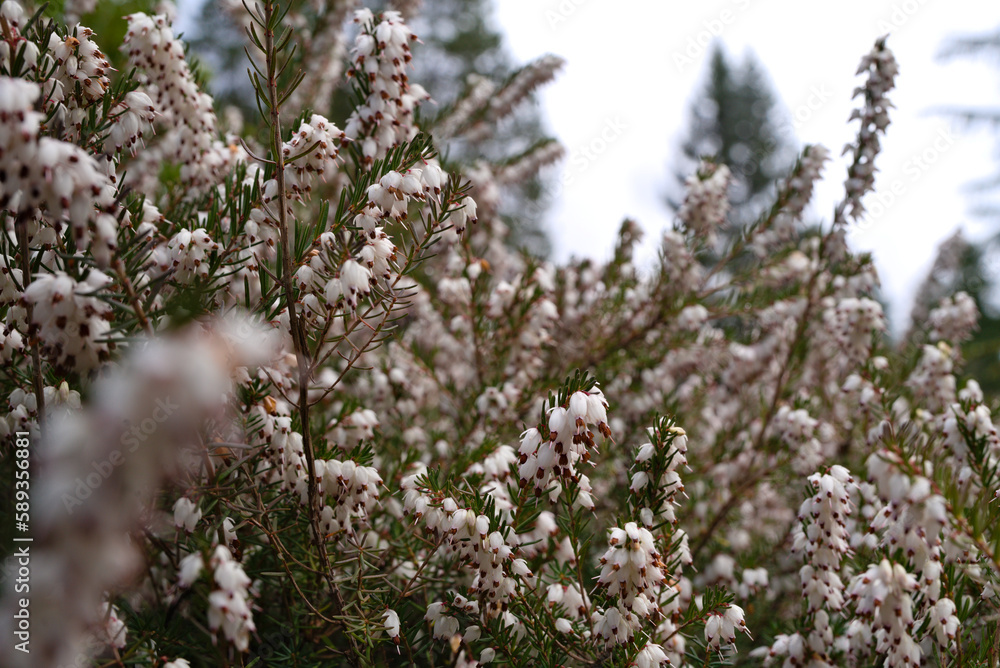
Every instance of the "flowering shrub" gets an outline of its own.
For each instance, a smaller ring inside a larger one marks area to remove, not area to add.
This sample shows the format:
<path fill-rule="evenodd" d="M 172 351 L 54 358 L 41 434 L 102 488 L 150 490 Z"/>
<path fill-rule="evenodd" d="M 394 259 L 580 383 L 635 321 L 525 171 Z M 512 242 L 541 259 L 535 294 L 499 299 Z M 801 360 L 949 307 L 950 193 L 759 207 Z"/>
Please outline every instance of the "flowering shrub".
<path fill-rule="evenodd" d="M 3 318 L 4 481 L 13 481 L 15 432 L 29 433 L 32 554 L 30 655 L 5 642 L 3 665 L 405 665 L 634 666 L 752 664 L 795 666 L 996 665 L 998 640 L 1000 440 L 978 384 L 959 380 L 962 344 L 976 324 L 975 305 L 961 293 L 944 301 L 902 346 L 887 340 L 873 262 L 846 247 L 845 236 L 871 190 L 897 65 L 883 40 L 861 61 L 857 136 L 841 202 L 829 223 L 807 231 L 801 220 L 828 155 L 809 145 L 780 187 L 774 205 L 741 234 L 725 234 L 727 168 L 707 163 L 692 177 L 675 225 L 663 233 L 657 265 L 644 272 L 631 259 L 641 233 L 626 220 L 610 262 L 556 265 L 510 250 L 498 208 L 503 189 L 559 156 L 548 143 L 499 164 L 450 162 L 447 146 L 480 141 L 560 66 L 549 56 L 489 88 L 479 79 L 457 103 L 431 117 L 419 113 L 428 93 L 410 78 L 412 35 L 402 12 L 357 10 L 346 33 L 339 30 L 347 2 L 288 6 L 267 0 L 241 11 L 263 131 L 255 137 L 228 126 L 198 82 L 167 14 L 130 16 L 123 46 L 130 69 L 114 73 L 91 29 L 66 25 L 7 0 L 0 5 L 0 312 Z M 343 120 L 324 116 L 337 87 L 349 89 L 355 106 Z M 0 624 L 9 639 L 19 596 L 6 590 Z"/>

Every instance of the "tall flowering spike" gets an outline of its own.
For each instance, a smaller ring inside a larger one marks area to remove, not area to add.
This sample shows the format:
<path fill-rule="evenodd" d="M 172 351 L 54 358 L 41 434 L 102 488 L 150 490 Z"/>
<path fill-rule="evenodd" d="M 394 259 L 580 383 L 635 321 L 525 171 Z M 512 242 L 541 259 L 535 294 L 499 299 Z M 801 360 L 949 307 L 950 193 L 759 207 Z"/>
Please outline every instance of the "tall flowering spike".
<path fill-rule="evenodd" d="M 808 603 L 808 612 L 813 613 L 823 608 L 830 610 L 841 610 L 844 600 L 844 586 L 839 576 L 840 565 L 843 559 L 852 553 L 847 523 L 852 511 L 849 491 L 857 487 L 849 472 L 844 467 L 837 465 L 824 474 L 815 473 L 808 478 L 814 494 L 802 503 L 799 512 L 799 519 L 803 524 L 801 530 L 795 537 L 794 549 L 802 553 L 807 563 L 800 570 L 801 584 Z"/>
<path fill-rule="evenodd" d="M 564 59 L 551 54 L 545 54 L 521 68 L 497 91 L 489 97 L 487 111 L 484 119 L 471 128 L 468 134 L 473 139 L 481 139 L 488 135 L 499 120 L 507 116 L 535 91 L 546 83 L 552 80 L 565 63 Z M 485 90 L 473 91 L 481 96 Z"/>
<path fill-rule="evenodd" d="M 848 169 L 848 177 L 845 183 L 845 201 L 837 208 L 834 224 L 838 226 L 846 225 L 848 217 L 857 220 L 864 215 L 863 196 L 874 189 L 875 175 L 876 170 L 874 161 L 881 148 L 879 136 L 885 133 L 890 121 L 888 111 L 893 106 L 886 95 L 894 86 L 899 70 L 893 53 L 886 45 L 886 37 L 877 40 L 871 51 L 862 58 L 857 74 L 867 74 L 867 81 L 855 90 L 854 97 L 863 96 L 863 105 L 851 113 L 851 120 L 859 119 L 860 125 L 856 141 L 847 145 L 843 152 L 852 154 L 852 163 Z"/>
<path fill-rule="evenodd" d="M 800 158 L 787 178 L 779 186 L 778 199 L 786 203 L 774 215 L 769 227 L 762 229 L 754 236 L 751 246 L 758 257 L 767 257 L 769 253 L 794 239 L 798 232 L 802 217 L 806 207 L 812 199 L 815 187 L 829 158 L 829 151 L 822 145 L 809 145 L 804 148 Z"/>
<path fill-rule="evenodd" d="M 675 511 L 678 496 L 686 491 L 679 472 L 687 465 L 688 439 L 685 431 L 665 418 L 660 418 L 653 427 L 648 428 L 647 433 L 652 440 L 639 446 L 634 459 L 636 471 L 632 475 L 629 489 L 633 496 L 632 505 L 640 509 L 639 515 L 645 527 L 651 527 L 662 519 L 676 526 L 677 522 Z"/>
<path fill-rule="evenodd" d="M 183 43 L 175 37 L 167 16 L 136 13 L 126 17 L 129 24 L 122 49 L 128 54 L 130 66 L 138 67 L 146 75 L 146 91 L 162 116 L 162 124 L 168 129 L 158 143 L 166 158 L 181 165 L 181 179 L 196 193 L 203 192 L 221 181 L 231 165 L 235 153 L 219 139 L 213 98 L 199 89 L 186 60 Z"/>
<path fill-rule="evenodd" d="M 851 492 L 856 492 L 858 487 L 847 469 L 835 464 L 825 473 L 815 473 L 808 478 L 813 494 L 800 505 L 798 520 L 803 523 L 795 529 L 793 549 L 802 554 L 805 564 L 798 570 L 803 596 L 807 603 L 807 622 L 801 633 L 778 635 L 771 647 L 754 651 L 758 654 L 768 653 L 768 664 L 773 657 L 785 657 L 793 665 L 800 665 L 807 651 L 814 653 L 817 660 L 829 666 L 842 642 L 834 637 L 830 624 L 830 613 L 840 611 L 844 605 L 844 585 L 841 579 L 841 562 L 852 553 L 850 545 L 851 534 L 848 525 L 852 511 Z"/>
<path fill-rule="evenodd" d="M 506 164 L 496 172 L 495 176 L 497 184 L 513 184 L 522 183 L 538 174 L 541 168 L 561 160 L 566 154 L 564 147 L 556 141 L 548 141 L 520 156 L 513 161 Z"/>
<path fill-rule="evenodd" d="M 386 11 L 376 18 L 368 9 L 356 11 L 354 20 L 361 28 L 351 52 L 352 66 L 348 74 L 361 80 L 360 85 L 368 97 L 351 113 L 345 129 L 348 138 L 361 142 L 362 155 L 367 163 L 384 157 L 387 150 L 414 138 L 418 132 L 412 114 L 417 105 L 430 97 L 421 86 L 409 82 L 407 71 L 411 59 L 410 42 L 417 38 L 406 25 L 401 14 L 396 11 Z"/>

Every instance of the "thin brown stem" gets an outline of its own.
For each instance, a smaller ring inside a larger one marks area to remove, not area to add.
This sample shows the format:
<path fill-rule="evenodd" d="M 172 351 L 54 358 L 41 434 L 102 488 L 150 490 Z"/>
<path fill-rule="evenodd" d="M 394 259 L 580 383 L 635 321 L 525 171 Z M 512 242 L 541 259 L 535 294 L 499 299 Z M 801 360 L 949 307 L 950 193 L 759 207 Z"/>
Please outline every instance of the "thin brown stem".
<path fill-rule="evenodd" d="M 321 538 L 317 514 L 318 496 L 315 475 L 314 453 L 311 435 L 308 393 L 311 374 L 311 365 L 307 340 L 303 322 L 297 310 L 293 277 L 291 239 L 285 194 L 284 156 L 282 150 L 282 136 L 280 116 L 281 97 L 278 91 L 278 70 L 274 28 L 275 2 L 265 2 L 263 10 L 267 75 L 267 87 L 270 115 L 271 138 L 277 188 L 277 213 L 281 251 L 281 280 L 288 314 L 293 346 L 297 361 L 299 393 L 297 408 L 300 416 L 303 447 L 307 462 L 308 500 L 308 513 L 320 559 L 321 569 L 329 576 L 329 562 L 324 543 Z"/>
<path fill-rule="evenodd" d="M 274 31 L 276 3 L 269 0 L 263 6 L 264 43 L 267 73 L 267 90 L 273 159 L 275 167 L 277 213 L 281 251 L 281 282 L 288 311 L 290 330 L 297 361 L 299 393 L 297 410 L 300 416 L 303 447 L 307 462 L 308 516 L 320 563 L 320 580 L 326 581 L 338 610 L 344 611 L 345 605 L 339 589 L 334 581 L 324 538 L 320 530 L 318 515 L 318 496 L 309 410 L 310 406 L 308 394 L 312 368 L 304 322 L 297 310 L 292 265 L 291 237 L 285 196 L 284 157 L 282 150 L 282 134 L 280 120 L 281 97 L 278 91 L 278 65 Z M 349 630 L 346 634 L 354 654 L 360 656 L 360 650 Z"/>
<path fill-rule="evenodd" d="M 426 558 L 421 561 L 420 565 L 416 571 L 406 584 L 398 596 L 398 600 L 401 601 L 407 596 L 412 586 L 423 571 L 424 569 L 431 561 L 430 557 L 443 543 L 445 536 L 442 532 L 433 548 Z"/>
<path fill-rule="evenodd" d="M 113 265 L 118 278 L 124 288 L 130 304 L 137 319 L 140 325 L 148 336 L 152 337 L 154 333 L 131 281 L 120 258 L 115 258 Z"/>

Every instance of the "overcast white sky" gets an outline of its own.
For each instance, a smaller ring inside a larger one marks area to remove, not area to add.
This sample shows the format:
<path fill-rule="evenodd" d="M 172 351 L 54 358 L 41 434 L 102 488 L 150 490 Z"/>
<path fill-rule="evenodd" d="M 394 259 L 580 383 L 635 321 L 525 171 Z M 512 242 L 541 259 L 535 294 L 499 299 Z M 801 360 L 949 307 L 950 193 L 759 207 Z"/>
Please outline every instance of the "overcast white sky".
<path fill-rule="evenodd" d="M 557 261 L 573 255 L 607 259 L 621 219 L 632 216 L 648 231 L 646 254 L 651 258 L 659 231 L 669 224 L 669 214 L 662 203 L 670 165 L 692 95 L 703 79 L 708 41 L 714 32 L 734 55 L 751 48 L 768 71 L 777 93 L 795 122 L 795 134 L 802 143 L 824 143 L 836 156 L 857 130 L 848 124 L 857 65 L 877 37 L 886 34 L 902 70 L 891 98 L 896 107 L 878 164 L 878 190 L 901 193 L 882 210 L 869 198 L 872 215 L 864 228 L 850 237 L 853 248 L 873 251 L 897 331 L 905 325 L 914 293 L 933 260 L 937 244 L 961 225 L 973 238 L 989 231 L 984 222 L 969 215 L 971 201 L 963 185 L 994 172 L 993 139 L 989 131 L 968 132 L 932 112 L 937 106 L 1000 104 L 1000 64 L 965 57 L 941 62 L 935 57 L 949 35 L 988 32 L 1000 24 L 1000 3 L 969 0 L 843 0 L 836 2 L 804 2 L 800 0 L 709 0 L 695 3 L 654 0 L 498 0 L 498 17 L 515 58 L 522 63 L 549 51 L 568 60 L 561 76 L 540 95 L 550 129 L 568 150 L 568 157 L 553 170 L 570 185 L 559 187 L 548 220 Z M 818 210 L 827 220 L 840 194 L 846 161 L 830 163 L 825 184 L 817 194 Z"/>

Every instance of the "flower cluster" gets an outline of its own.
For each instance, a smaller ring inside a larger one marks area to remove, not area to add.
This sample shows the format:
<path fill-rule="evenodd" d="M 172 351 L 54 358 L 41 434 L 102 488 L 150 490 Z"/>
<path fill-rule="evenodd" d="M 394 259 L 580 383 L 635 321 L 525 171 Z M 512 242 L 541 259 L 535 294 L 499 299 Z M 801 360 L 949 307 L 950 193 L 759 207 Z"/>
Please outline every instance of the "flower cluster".
<path fill-rule="evenodd" d="M 656 548 L 652 532 L 630 521 L 623 528 L 613 528 L 608 541 L 609 547 L 600 560 L 602 568 L 598 582 L 607 588 L 610 595 L 619 597 L 620 609 L 611 608 L 598 618 L 595 630 L 609 640 L 613 639 L 619 643 L 625 643 L 630 639 L 638 625 L 632 617 L 647 618 L 657 605 L 648 592 L 666 582 L 666 566 Z"/>
<path fill-rule="evenodd" d="M 70 224 L 72 242 L 79 251 L 90 250 L 101 265 L 106 267 L 117 244 L 117 225 L 114 187 L 95 158 L 77 145 L 39 134 L 43 116 L 32 107 L 41 94 L 38 85 L 24 80 L 0 76 L 0 157 L 4 162 L 4 169 L 0 171 L 0 209 L 14 216 L 33 218 L 36 209 L 44 209 L 52 227 L 35 235 L 35 244 L 54 245 L 66 222 Z"/>
<path fill-rule="evenodd" d="M 806 600 L 806 613 L 810 618 L 810 623 L 797 632 L 790 634 L 778 634 L 770 648 L 754 651 L 767 656 L 766 663 L 770 664 L 777 657 L 783 657 L 785 666 L 809 665 L 811 660 L 815 665 L 835 665 L 831 658 L 843 648 L 843 638 L 835 638 L 831 624 L 831 614 L 843 610 L 845 602 L 845 585 L 841 578 L 841 567 L 844 559 L 852 555 L 848 524 L 852 512 L 851 493 L 858 488 L 848 470 L 835 464 L 825 473 L 815 473 L 808 478 L 815 495 L 804 501 L 799 511 L 799 520 L 803 523 L 796 529 L 794 547 L 795 551 L 801 553 L 805 562 L 799 571 L 803 595 Z"/>
<path fill-rule="evenodd" d="M 799 511 L 799 518 L 804 524 L 795 538 L 796 551 L 803 553 L 806 563 L 799 571 L 803 592 L 806 598 L 809 612 L 813 613 L 822 609 L 841 610 L 844 600 L 844 585 L 839 576 L 840 565 L 843 559 L 851 553 L 849 532 L 846 524 L 852 512 L 850 496 L 850 490 L 855 481 L 844 467 L 835 464 L 827 473 L 810 475 L 809 481 L 816 495 L 804 501 Z"/>
<path fill-rule="evenodd" d="M 954 343 L 962 343 L 970 338 L 978 323 L 979 312 L 972 297 L 963 291 L 945 299 L 929 313 L 928 322 L 931 328 L 931 341 L 948 341 Z"/>
<path fill-rule="evenodd" d="M 537 89 L 552 80 L 565 63 L 562 58 L 549 54 L 545 54 L 518 70 L 505 85 L 488 98 L 488 105 L 482 119 L 470 130 L 470 137 L 481 137 L 490 131 L 491 125 L 498 120 L 507 116 L 521 103 Z M 475 90 L 470 98 L 483 99 L 484 89 L 480 89 L 477 96 Z"/>
<path fill-rule="evenodd" d="M 862 59 L 857 72 L 868 75 L 864 85 L 856 89 L 855 96 L 861 96 L 865 102 L 862 107 L 853 111 L 850 120 L 858 119 L 860 123 L 857 140 L 846 147 L 845 152 L 853 151 L 854 161 L 848 171 L 848 179 L 845 184 L 846 196 L 844 203 L 847 215 L 858 220 L 865 212 L 862 200 L 863 196 L 874 189 L 875 177 L 874 159 L 880 150 L 879 134 L 884 134 L 889 124 L 889 110 L 892 105 L 886 94 L 894 87 L 899 70 L 894 55 L 887 47 L 884 38 L 877 41 L 872 50 Z M 835 223 L 845 223 L 845 208 L 839 208 Z"/>
<path fill-rule="evenodd" d="M 110 333 L 111 306 L 102 300 L 99 293 L 109 285 L 111 279 L 100 271 L 90 270 L 84 279 L 79 281 L 61 271 L 51 274 L 40 274 L 23 293 L 22 301 L 32 307 L 32 324 L 37 327 L 43 351 L 58 367 L 81 371 L 90 371 L 109 358 L 111 344 L 108 340 Z"/>
<path fill-rule="evenodd" d="M 677 214 L 684 230 L 703 239 L 709 248 L 714 248 L 717 242 L 719 230 L 725 222 L 730 201 L 726 195 L 730 179 L 730 172 L 726 165 L 716 165 L 704 162 L 696 174 L 688 178 L 686 197 Z"/>
<path fill-rule="evenodd" d="M 111 115 L 113 121 L 105 145 L 105 149 L 109 155 L 126 149 L 134 156 L 142 140 L 146 129 L 151 127 L 156 115 L 156 109 L 149 95 L 140 91 L 131 91 L 125 95 L 124 99 L 111 109 Z"/>
<path fill-rule="evenodd" d="M 325 536 L 335 537 L 344 531 L 349 536 L 356 534 L 350 518 L 357 517 L 366 522 L 378 503 L 380 495 L 379 487 L 384 483 L 374 467 L 357 465 L 351 460 L 342 461 L 332 460 L 315 460 L 315 472 L 321 491 L 330 496 L 334 506 L 326 505 L 321 512 L 321 528 Z"/>
<path fill-rule="evenodd" d="M 313 114 L 307 122 L 303 122 L 292 134 L 291 138 L 282 144 L 281 152 L 285 161 L 284 178 L 286 208 L 289 215 L 294 213 L 292 202 L 301 201 L 312 191 L 314 179 L 326 179 L 332 176 L 335 172 L 340 145 L 347 135 L 321 115 Z M 276 199 L 279 185 L 275 177 L 263 183 L 263 204 L 267 205 Z M 267 215 L 263 211 L 259 215 Z"/>
<path fill-rule="evenodd" d="M 52 79 L 55 85 L 50 96 L 56 100 L 62 100 L 72 95 L 77 86 L 88 101 L 101 99 L 111 83 L 108 77 L 112 67 L 98 46 L 91 38 L 95 33 L 85 26 L 78 26 L 63 38 L 54 33 L 50 36 L 48 53 L 56 64 Z"/>
<path fill-rule="evenodd" d="M 440 538 L 438 542 L 447 546 L 448 551 L 457 555 L 474 575 L 469 585 L 469 592 L 476 595 L 486 602 L 481 612 L 477 603 L 472 611 L 486 619 L 501 616 L 506 623 L 515 623 L 515 619 L 508 611 L 509 600 L 518 592 L 517 579 L 532 576 L 524 558 L 513 558 L 519 537 L 508 530 L 502 531 L 493 528 L 490 518 L 483 514 L 477 515 L 471 508 L 461 508 L 455 499 L 448 497 L 438 500 L 421 493 L 418 480 L 427 473 L 422 468 L 403 479 L 401 489 L 405 492 L 404 509 Z M 447 637 L 440 634 L 435 623 L 435 637 Z"/>
<path fill-rule="evenodd" d="M 674 525 L 678 522 L 675 511 L 678 496 L 684 493 L 684 485 L 680 475 L 680 470 L 687 465 L 688 439 L 685 431 L 679 427 L 671 425 L 666 428 L 666 434 L 657 434 L 656 428 L 650 428 L 648 432 L 653 441 L 640 445 L 633 461 L 639 469 L 632 477 L 629 489 L 634 494 L 638 494 L 649 486 L 650 490 L 659 497 L 654 500 L 659 506 L 659 514 L 647 506 L 640 506 L 639 516 L 646 527 L 651 527 L 662 519 Z"/>
<path fill-rule="evenodd" d="M 710 614 L 705 626 L 705 640 L 708 646 L 717 649 L 721 649 L 723 642 L 733 647 L 735 646 L 737 632 L 742 632 L 749 636 L 749 632 L 744 621 L 744 610 L 736 605 L 728 605 L 722 614 Z"/>
<path fill-rule="evenodd" d="M 368 92 L 367 99 L 352 112 L 345 129 L 347 136 L 360 142 L 364 159 L 370 161 L 384 157 L 387 151 L 403 142 L 413 139 L 417 131 L 413 117 L 414 109 L 419 102 L 430 98 L 421 85 L 409 83 L 407 68 L 411 59 L 410 42 L 416 39 L 404 22 L 400 13 L 393 11 L 384 12 L 377 21 L 370 10 L 365 9 L 355 12 L 354 22 L 362 26 L 352 50 L 352 67 L 347 73 L 362 79 Z"/>
<path fill-rule="evenodd" d="M 161 124 L 168 129 L 157 145 L 164 160 L 172 160 L 181 166 L 181 178 L 197 193 L 219 182 L 233 160 L 233 151 L 219 140 L 213 98 L 199 89 L 186 60 L 183 43 L 174 36 L 167 16 L 162 14 L 151 16 L 140 12 L 126 17 L 128 26 L 122 49 L 127 52 L 130 65 L 142 69 L 146 78 L 144 91 L 153 100 L 155 108 L 161 115 Z"/>
<path fill-rule="evenodd" d="M 808 145 L 804 149 L 800 159 L 789 176 L 780 186 L 779 199 L 786 203 L 766 228 L 756 234 L 751 247 L 757 256 L 764 257 L 770 249 L 779 248 L 797 233 L 797 221 L 801 219 L 804 210 L 812 198 L 814 186 L 819 180 L 825 164 L 829 158 L 829 151 L 821 145 Z M 792 253 L 797 258 L 805 257 Z"/>
<path fill-rule="evenodd" d="M 856 612 L 862 619 L 871 618 L 877 644 L 876 651 L 887 654 L 887 666 L 900 666 L 919 665 L 921 661 L 921 650 L 911 634 L 914 620 L 912 594 L 917 588 L 917 580 L 899 564 L 883 560 L 878 564 L 873 564 L 864 572 L 856 576 L 849 587 L 849 595 L 857 600 Z M 848 633 L 853 645 L 863 645 L 868 643 L 873 634 L 859 618 L 853 622 Z"/>
<path fill-rule="evenodd" d="M 221 628 L 226 638 L 232 642 L 239 651 L 246 651 L 249 645 L 250 634 L 256 630 L 253 619 L 249 598 L 251 581 L 238 562 L 234 560 L 228 548 L 220 545 L 215 550 L 208 565 L 213 571 L 213 578 L 217 588 L 209 595 L 208 625 L 214 631 Z"/>
<path fill-rule="evenodd" d="M 543 439 L 542 432 L 537 428 L 531 428 L 522 433 L 519 449 L 519 484 L 523 487 L 532 485 L 536 495 L 540 495 L 548 487 L 551 480 L 570 480 L 581 489 L 576 502 L 584 508 L 592 508 L 594 504 L 590 494 L 588 477 L 577 470 L 578 463 L 587 463 L 596 447 L 593 433 L 587 425 L 594 425 L 605 438 L 610 438 L 611 431 L 607 421 L 607 403 L 602 392 L 595 387 L 588 391 L 577 391 L 569 397 L 568 406 L 555 406 L 548 410 L 547 438 Z"/>
<path fill-rule="evenodd" d="M 219 250 L 219 245 L 211 240 L 204 227 L 193 230 L 182 229 L 165 243 L 154 248 L 150 260 L 157 275 L 161 276 L 169 272 L 174 280 L 182 284 L 189 284 L 200 278 L 205 279 L 209 274 L 209 255 Z"/>

